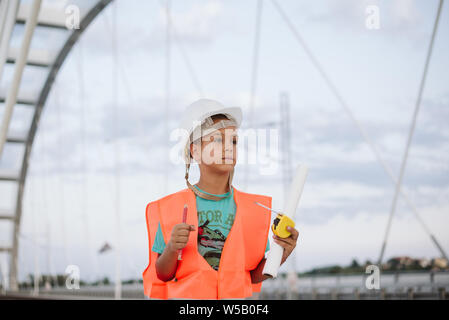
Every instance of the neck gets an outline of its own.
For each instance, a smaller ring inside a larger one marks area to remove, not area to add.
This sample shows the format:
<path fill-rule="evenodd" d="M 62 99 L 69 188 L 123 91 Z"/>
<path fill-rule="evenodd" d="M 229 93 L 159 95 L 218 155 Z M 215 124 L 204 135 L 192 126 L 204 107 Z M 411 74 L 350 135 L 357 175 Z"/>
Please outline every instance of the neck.
<path fill-rule="evenodd" d="M 200 178 L 196 186 L 205 191 L 209 193 L 216 194 L 223 194 L 229 191 L 229 187 L 228 183 L 229 179 L 229 172 L 225 173 L 209 172 L 208 171 L 206 175 L 201 169 L 200 171 L 201 173 Z"/>

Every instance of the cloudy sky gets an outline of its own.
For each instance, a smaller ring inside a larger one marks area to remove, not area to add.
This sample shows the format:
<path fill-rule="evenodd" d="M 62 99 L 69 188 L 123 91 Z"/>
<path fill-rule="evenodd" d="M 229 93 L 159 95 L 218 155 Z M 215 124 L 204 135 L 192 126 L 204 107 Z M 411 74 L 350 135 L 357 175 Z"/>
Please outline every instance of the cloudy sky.
<path fill-rule="evenodd" d="M 169 105 L 166 109 L 166 19 L 163 1 L 117 1 L 117 65 L 113 53 L 113 7 L 109 5 L 87 29 L 64 63 L 45 107 L 33 148 L 25 193 L 20 256 L 20 277 L 33 272 L 37 260 L 41 272 L 63 272 L 68 263 L 80 265 L 82 278 L 91 279 L 114 274 L 114 253 L 98 255 L 97 251 L 106 241 L 117 249 L 116 208 L 119 203 L 122 268 L 122 278 L 140 278 L 148 257 L 148 243 L 144 216 L 147 203 L 184 188 L 183 165 L 170 163 L 167 151 L 176 143 L 167 138 L 166 124 L 170 132 L 178 126 L 181 113 L 188 104 L 201 97 L 216 99 L 227 105 L 241 106 L 244 114 L 243 128 L 249 127 L 250 103 L 257 2 L 232 0 L 172 1 L 172 40 L 170 44 Z M 327 85 L 271 1 L 263 1 L 253 123 L 259 129 L 279 128 L 280 119 L 280 92 L 289 94 L 292 162 L 307 164 L 310 170 L 296 217 L 300 238 L 295 259 L 299 271 L 331 264 L 348 264 L 353 257 L 362 262 L 378 258 L 394 193 L 394 186 L 353 122 Z M 308 1 L 278 0 L 288 17 L 396 177 L 399 170 L 439 1 L 368 1 L 348 0 Z M 445 249 L 449 251 L 449 126 L 449 60 L 449 8 L 444 5 L 403 183 L 404 189 L 417 208 L 420 216 Z M 397 255 L 431 258 L 440 255 L 404 200 L 399 199 L 386 252 L 387 258 Z M 248 192 L 272 195 L 274 208 L 283 209 L 283 184 L 278 152 L 251 165 L 237 164 L 233 186 Z M 379 9 L 380 29 L 368 29 L 366 9 L 371 4 Z M 2 168 L 14 167 L 18 151 L 11 150 L 1 160 Z M 39 89 L 39 70 L 29 70 L 31 77 L 22 85 Z M 117 100 L 119 125 L 114 127 L 114 96 Z M 59 40 L 56 32 L 50 39 L 35 40 L 35 45 Z M 269 174 L 262 173 L 268 164 L 278 168 Z M 24 111 L 14 124 L 19 127 L 26 115 Z M 191 182 L 197 181 L 198 171 L 193 167 Z M 115 166 L 115 148 L 118 148 L 119 170 Z M 114 77 L 117 73 L 118 89 L 114 95 Z M 116 199 L 116 182 L 119 181 L 120 199 Z M 0 200 L 7 202 L 8 196 L 4 192 Z"/>

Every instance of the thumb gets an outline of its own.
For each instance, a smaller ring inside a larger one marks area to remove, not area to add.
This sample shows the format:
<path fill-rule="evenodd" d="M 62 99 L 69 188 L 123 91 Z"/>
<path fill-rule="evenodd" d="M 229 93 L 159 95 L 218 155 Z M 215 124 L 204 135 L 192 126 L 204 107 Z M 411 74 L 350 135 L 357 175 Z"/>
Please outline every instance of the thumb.
<path fill-rule="evenodd" d="M 194 231 L 195 230 L 195 226 L 194 225 L 190 225 L 190 231 Z"/>

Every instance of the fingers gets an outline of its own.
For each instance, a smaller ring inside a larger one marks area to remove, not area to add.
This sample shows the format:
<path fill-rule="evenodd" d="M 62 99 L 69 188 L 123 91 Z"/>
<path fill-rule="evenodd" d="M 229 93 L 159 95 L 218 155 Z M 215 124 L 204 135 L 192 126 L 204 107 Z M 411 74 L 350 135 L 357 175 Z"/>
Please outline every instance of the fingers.
<path fill-rule="evenodd" d="M 190 232 L 195 230 L 195 226 L 184 223 L 180 223 L 180 224 L 175 225 L 172 230 L 172 234 L 170 242 L 171 242 L 173 247 L 178 250 L 183 248 L 187 245 L 189 238 Z"/>
<path fill-rule="evenodd" d="M 177 234 L 177 235 L 181 236 L 185 236 L 189 237 L 188 236 L 192 230 L 189 229 L 185 230 L 187 229 L 182 229 L 178 231 Z"/>
<path fill-rule="evenodd" d="M 287 230 L 291 233 L 289 237 L 285 238 L 281 238 L 275 235 L 273 235 L 273 237 L 281 240 L 286 241 L 293 244 L 294 243 L 295 245 L 299 236 L 299 233 L 297 229 L 287 226 Z"/>
<path fill-rule="evenodd" d="M 291 227 L 287 227 L 287 229 L 291 234 L 291 238 L 296 241 L 298 239 L 299 233 L 297 229 Z"/>
<path fill-rule="evenodd" d="M 178 230 L 194 231 L 195 230 L 195 226 L 184 223 L 176 224 L 174 228 Z"/>
<path fill-rule="evenodd" d="M 293 250 L 296 246 L 297 241 L 299 234 L 297 230 L 295 228 L 287 227 L 287 230 L 292 234 L 288 237 L 286 238 L 281 238 L 273 234 L 274 241 L 280 245 L 284 248 L 288 250 Z"/>
<path fill-rule="evenodd" d="M 184 223 L 180 223 L 182 224 L 178 224 L 173 227 L 172 234 L 174 236 L 182 235 L 183 236 L 188 236 L 188 235 L 190 232 L 195 230 L 195 226 L 186 224 Z"/>
<path fill-rule="evenodd" d="M 187 243 L 189 237 L 187 236 L 176 236 L 174 240 L 177 243 Z"/>
<path fill-rule="evenodd" d="M 176 249 L 182 249 L 187 245 L 188 241 L 188 236 L 176 236 L 173 240 L 172 238 L 172 243 Z"/>
<path fill-rule="evenodd" d="M 274 241 L 280 245 L 285 248 L 294 248 L 296 245 L 296 241 L 289 237 L 287 238 L 281 238 L 275 235 L 273 235 Z"/>

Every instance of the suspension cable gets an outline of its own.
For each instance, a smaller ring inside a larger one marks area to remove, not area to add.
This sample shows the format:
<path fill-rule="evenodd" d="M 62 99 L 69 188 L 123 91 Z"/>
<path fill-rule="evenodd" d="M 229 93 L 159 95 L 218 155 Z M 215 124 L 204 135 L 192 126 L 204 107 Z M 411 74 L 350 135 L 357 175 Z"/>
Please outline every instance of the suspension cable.
<path fill-rule="evenodd" d="M 117 33 L 117 0 L 113 2 L 112 9 L 112 30 L 111 34 L 112 38 L 112 49 L 113 65 L 112 70 L 113 74 L 112 81 L 113 128 L 115 173 L 115 206 L 116 228 L 116 246 L 115 250 L 116 255 L 115 274 L 115 299 L 121 299 L 121 243 L 120 220 L 120 168 L 119 129 L 119 114 L 118 101 L 119 97 L 118 92 L 119 88 L 118 84 L 119 80 L 118 67 L 118 49 L 117 42 L 118 38 Z"/>
<path fill-rule="evenodd" d="M 169 156 L 168 155 L 169 149 L 169 134 L 170 104 L 170 88 L 171 56 L 171 26 L 170 22 L 171 0 L 165 0 L 166 4 L 165 12 L 166 14 L 166 21 L 165 56 L 165 109 L 164 130 L 166 142 L 165 151 L 165 155 Z M 168 161 L 165 161 L 164 176 L 164 181 L 163 194 L 166 194 L 168 189 L 168 176 L 169 178 L 168 169 Z"/>
<path fill-rule="evenodd" d="M 254 111 L 255 99 L 257 88 L 257 81 L 259 61 L 260 41 L 260 33 L 262 20 L 263 0 L 257 0 L 256 17 L 253 52 L 252 63 L 251 81 L 250 88 L 250 97 L 249 106 L 250 110 L 249 121 L 249 128 L 253 129 L 252 128 L 254 123 Z M 246 188 L 248 184 L 249 174 L 250 169 L 249 162 L 249 144 L 247 141 L 245 144 L 247 167 L 244 173 L 244 188 Z"/>
<path fill-rule="evenodd" d="M 58 182 L 59 197 L 60 201 L 59 211 L 59 215 L 61 219 L 61 229 L 63 249 L 64 254 L 65 266 L 68 266 L 70 261 L 67 248 L 66 222 L 65 197 L 65 192 L 63 179 L 62 177 L 64 170 L 62 158 L 63 150 L 62 152 L 63 145 L 62 141 L 63 139 L 63 135 L 61 123 L 61 108 L 59 92 L 59 82 L 55 81 L 53 92 L 54 92 L 54 102 L 56 106 L 57 127 L 58 137 L 58 167 L 59 171 Z"/>
<path fill-rule="evenodd" d="M 170 23 L 171 34 L 174 43 L 177 47 L 183 59 L 186 66 L 191 77 L 192 82 L 199 94 L 202 98 L 204 95 L 203 90 L 198 77 L 188 56 L 184 48 L 181 43 L 180 39 L 179 39 L 177 30 L 173 21 L 173 16 L 171 13 L 171 9 L 166 13 L 169 25 Z M 164 5 L 162 0 L 158 3 L 163 7 Z"/>
<path fill-rule="evenodd" d="M 33 205 L 31 206 L 32 216 L 31 214 L 32 220 L 32 229 L 34 249 L 34 262 L 33 291 L 33 295 L 37 296 L 39 293 L 39 287 L 40 271 L 39 264 L 40 266 L 39 257 L 39 248 L 37 244 L 37 230 L 36 207 L 37 209 L 36 203 L 35 180 L 36 178 L 34 174 L 30 179 L 31 185 L 30 185 L 32 192 L 32 201 Z"/>
<path fill-rule="evenodd" d="M 393 218 L 396 209 L 397 201 L 406 167 L 410 147 L 416 125 L 417 118 L 421 104 L 422 96 L 424 89 L 429 65 L 432 53 L 440 16 L 443 3 L 443 0 L 440 0 L 433 28 L 431 39 L 429 45 L 424 67 L 417 98 L 407 140 L 401 164 L 399 177 L 395 187 L 395 191 L 388 220 L 380 255 L 378 261 L 378 265 L 381 264 L 384 254 Z M 435 243 L 445 259 L 448 261 L 447 257 L 441 246 Z M 432 240 L 436 241 L 435 237 L 432 234 Z"/>

